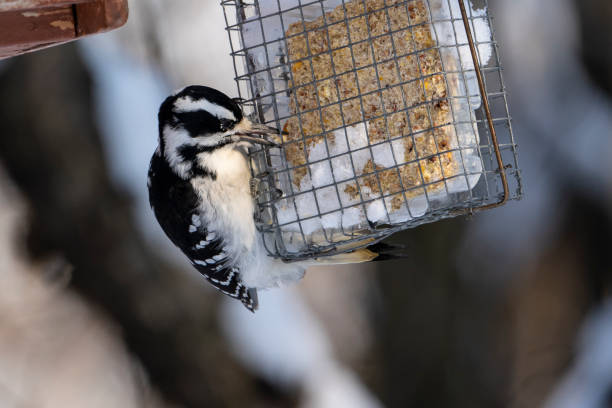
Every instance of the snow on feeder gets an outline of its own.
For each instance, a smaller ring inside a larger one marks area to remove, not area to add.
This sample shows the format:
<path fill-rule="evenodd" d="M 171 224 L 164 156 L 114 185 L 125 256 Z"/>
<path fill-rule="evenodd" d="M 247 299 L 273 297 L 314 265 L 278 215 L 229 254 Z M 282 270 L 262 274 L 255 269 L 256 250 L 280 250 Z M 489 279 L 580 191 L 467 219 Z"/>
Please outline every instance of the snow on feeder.
<path fill-rule="evenodd" d="M 258 181 L 259 227 L 270 255 L 292 260 L 336 254 L 364 246 L 398 231 L 432 221 L 494 207 L 521 196 L 521 183 L 500 63 L 486 2 L 478 1 L 478 8 L 458 0 L 249 0 L 223 0 L 223 4 L 230 39 L 240 97 L 244 99 L 244 109 L 257 120 L 284 130 L 281 149 L 257 149 L 252 152 L 253 177 Z"/>

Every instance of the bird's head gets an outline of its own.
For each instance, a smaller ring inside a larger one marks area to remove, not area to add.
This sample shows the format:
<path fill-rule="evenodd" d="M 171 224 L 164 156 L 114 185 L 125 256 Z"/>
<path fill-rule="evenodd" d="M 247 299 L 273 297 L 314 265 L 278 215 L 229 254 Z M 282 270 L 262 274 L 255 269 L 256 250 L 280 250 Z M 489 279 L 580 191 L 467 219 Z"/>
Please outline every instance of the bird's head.
<path fill-rule="evenodd" d="M 245 117 L 239 104 L 233 99 L 221 92 L 207 86 L 188 86 L 168 97 L 162 104 L 159 112 L 160 152 L 165 155 L 172 165 L 193 159 L 193 155 L 201 152 L 210 151 L 229 144 L 248 144 L 277 145 L 267 137 L 280 133 L 277 129 L 263 125 L 253 123 Z"/>

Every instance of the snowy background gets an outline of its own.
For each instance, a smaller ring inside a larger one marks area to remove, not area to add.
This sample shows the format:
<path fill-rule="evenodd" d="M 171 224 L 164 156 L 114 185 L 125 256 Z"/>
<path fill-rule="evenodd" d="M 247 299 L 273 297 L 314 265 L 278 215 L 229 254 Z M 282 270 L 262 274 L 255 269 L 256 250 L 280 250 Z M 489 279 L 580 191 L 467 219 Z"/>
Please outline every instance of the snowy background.
<path fill-rule="evenodd" d="M 490 0 L 508 91 L 526 192 L 525 200 L 470 218 L 445 221 L 402 233 L 397 239 L 407 245 L 413 257 L 401 262 L 311 269 L 299 285 L 260 294 L 261 309 L 254 315 L 208 288 L 161 232 L 148 206 L 145 178 L 149 159 L 157 143 L 157 107 L 169 92 L 188 84 L 204 84 L 234 95 L 233 69 L 221 6 L 215 1 L 187 0 L 132 0 L 128 24 L 118 31 L 78 41 L 76 48 L 92 79 L 94 115 L 112 183 L 128 197 L 144 244 L 178 268 L 203 297 L 211 298 L 208 311 L 215 315 L 209 329 L 218 335 L 231 361 L 214 360 L 208 369 L 236 379 L 244 395 L 232 395 L 232 386 L 202 382 L 203 388 L 211 387 L 220 406 L 379 407 L 434 406 L 528 406 L 599 408 L 612 406 L 612 299 L 612 263 L 607 255 L 612 236 L 612 106 L 602 84 L 612 65 L 584 66 L 592 15 L 569 0 Z M 44 278 L 54 261 L 30 261 L 19 245 L 27 227 L 27 201 L 15 181 L 0 169 L 0 407 L 179 406 L 186 400 L 159 391 L 160 376 L 143 368 L 137 352 L 127 350 L 121 337 L 129 331 L 70 285 L 70 273 L 60 273 L 61 280 Z M 41 64 L 73 44 L 27 56 Z M 14 59 L 0 65 L 0 97 L 9 99 L 2 89 Z M 44 103 L 44 88 L 28 97 Z M 612 11 L 601 1 L 600 15 Z M 16 129 L 3 127 L 3 139 Z"/>

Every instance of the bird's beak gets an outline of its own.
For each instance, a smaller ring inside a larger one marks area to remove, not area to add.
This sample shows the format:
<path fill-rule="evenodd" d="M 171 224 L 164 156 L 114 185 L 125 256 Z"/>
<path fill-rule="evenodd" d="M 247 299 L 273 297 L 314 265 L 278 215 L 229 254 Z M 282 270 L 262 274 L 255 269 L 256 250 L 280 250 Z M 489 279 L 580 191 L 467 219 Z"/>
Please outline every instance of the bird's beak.
<path fill-rule="evenodd" d="M 281 131 L 273 127 L 265 125 L 254 123 L 244 118 L 234 129 L 232 133 L 227 136 L 234 142 L 238 142 L 242 141 L 276 147 L 280 147 L 280 139 Z M 277 139 L 275 140 L 269 140 L 271 139 Z"/>

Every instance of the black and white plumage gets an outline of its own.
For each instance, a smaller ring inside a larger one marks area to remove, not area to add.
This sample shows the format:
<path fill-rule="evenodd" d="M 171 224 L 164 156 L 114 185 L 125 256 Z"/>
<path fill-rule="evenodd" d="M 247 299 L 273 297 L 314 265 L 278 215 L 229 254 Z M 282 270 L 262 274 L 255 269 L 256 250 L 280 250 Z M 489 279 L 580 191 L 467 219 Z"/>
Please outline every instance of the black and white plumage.
<path fill-rule="evenodd" d="M 148 181 L 150 204 L 160 225 L 170 239 L 189 259 L 193 265 L 211 284 L 224 293 L 239 300 L 252 312 L 257 308 L 257 289 L 277 286 L 283 283 L 299 280 L 304 274 L 305 268 L 314 262 L 285 263 L 267 255 L 254 221 L 255 205 L 251 192 L 251 174 L 246 154 L 249 147 L 254 143 L 274 145 L 266 138 L 279 131 L 269 127 L 253 123 L 243 116 L 242 110 L 235 100 L 216 90 L 205 86 L 189 86 L 168 97 L 162 104 L 159 113 L 159 145 L 151 160 Z M 379 255 L 366 249 L 342 256 L 326 258 L 327 263 L 362 262 L 372 260 Z"/>
<path fill-rule="evenodd" d="M 219 91 L 203 86 L 190 86 L 170 96 L 162 103 L 159 113 L 159 145 L 151 160 L 148 183 L 150 203 L 162 228 L 175 245 L 183 251 L 196 269 L 202 273 L 211 284 L 224 293 L 241 301 L 251 311 L 257 307 L 256 287 L 274 286 L 285 281 L 299 279 L 305 270 L 298 266 L 287 267 L 282 263 L 266 256 L 256 231 L 253 217 L 255 209 L 250 187 L 250 172 L 245 154 L 251 143 L 272 144 L 262 137 L 276 131 L 272 128 L 252 123 L 244 118 L 240 107 L 236 102 Z"/>
<path fill-rule="evenodd" d="M 227 264 L 223 250 L 223 241 L 216 233 L 202 224 L 202 216 L 201 199 L 189 180 L 183 179 L 173 172 L 168 164 L 160 154 L 154 154 L 149 171 L 149 184 L 150 202 L 158 221 L 168 236 L 176 246 L 180 248 L 190 260 L 195 268 L 203 274 L 210 283 L 224 293 L 240 300 L 251 310 L 256 307 L 256 300 L 241 283 L 234 267 Z"/>

